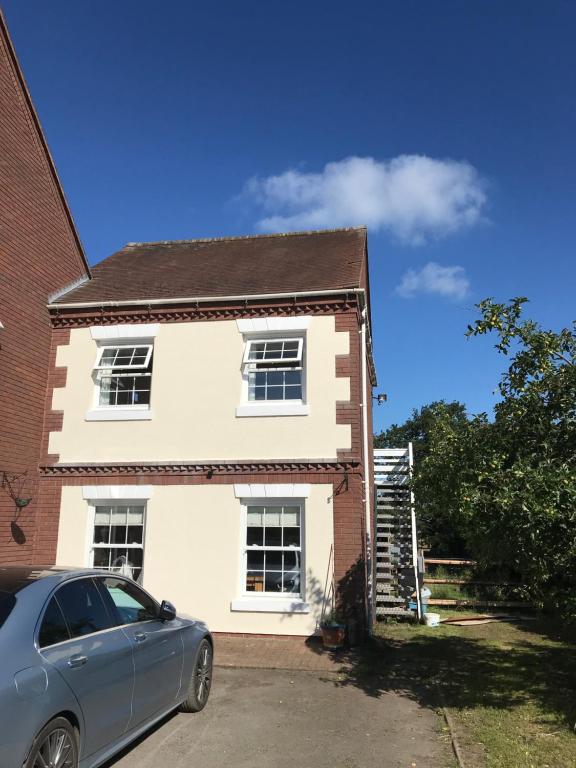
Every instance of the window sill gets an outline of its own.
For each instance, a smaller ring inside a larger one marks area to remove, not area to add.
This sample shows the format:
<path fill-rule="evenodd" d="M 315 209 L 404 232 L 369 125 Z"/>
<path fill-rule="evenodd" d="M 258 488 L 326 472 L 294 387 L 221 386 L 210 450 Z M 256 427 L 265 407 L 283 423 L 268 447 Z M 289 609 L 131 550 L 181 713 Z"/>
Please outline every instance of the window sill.
<path fill-rule="evenodd" d="M 269 403 L 246 404 L 236 408 L 236 417 L 280 416 L 305 416 L 309 415 L 309 406 L 299 403 L 284 403 L 273 402 Z"/>
<path fill-rule="evenodd" d="M 125 408 L 120 408 L 116 409 L 95 409 L 86 412 L 85 421 L 120 421 L 143 420 L 151 420 L 153 417 L 153 412 L 151 409 Z"/>
<path fill-rule="evenodd" d="M 287 598 L 263 597 L 259 598 L 244 597 L 231 601 L 231 611 L 260 612 L 300 614 L 306 614 L 310 612 L 310 608 L 308 604 L 302 601 L 301 597 Z"/>

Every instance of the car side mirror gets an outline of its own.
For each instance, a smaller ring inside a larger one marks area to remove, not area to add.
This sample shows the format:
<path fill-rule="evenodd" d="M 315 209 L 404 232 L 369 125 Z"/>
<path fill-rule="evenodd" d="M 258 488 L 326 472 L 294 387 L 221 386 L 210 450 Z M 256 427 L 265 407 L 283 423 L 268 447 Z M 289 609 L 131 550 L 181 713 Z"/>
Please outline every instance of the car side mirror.
<path fill-rule="evenodd" d="M 173 604 L 166 600 L 163 600 L 160 607 L 158 614 L 159 620 L 164 621 L 171 621 L 175 619 L 176 615 L 176 610 Z"/>

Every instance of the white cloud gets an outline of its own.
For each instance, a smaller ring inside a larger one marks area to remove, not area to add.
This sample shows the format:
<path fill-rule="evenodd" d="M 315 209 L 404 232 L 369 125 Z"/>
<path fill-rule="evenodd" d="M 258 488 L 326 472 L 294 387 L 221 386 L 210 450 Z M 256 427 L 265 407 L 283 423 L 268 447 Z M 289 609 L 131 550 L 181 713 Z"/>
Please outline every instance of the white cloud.
<path fill-rule="evenodd" d="M 466 162 L 435 159 L 419 155 L 402 155 L 387 161 L 379 161 L 369 157 L 351 157 L 327 164 L 320 173 L 309 173 L 293 169 L 274 176 L 251 178 L 244 187 L 244 197 L 256 203 L 263 215 L 256 224 L 262 231 L 283 231 L 365 225 L 374 231 L 385 230 L 404 243 L 419 245 L 473 226 L 479 222 L 486 202 L 485 183 L 473 166 Z"/>
<path fill-rule="evenodd" d="M 435 294 L 452 299 L 463 299 L 468 292 L 470 284 L 463 267 L 459 266 L 442 266 L 434 262 L 429 262 L 419 271 L 412 269 L 407 270 L 403 276 L 400 284 L 395 291 L 404 298 L 411 298 L 418 294 Z"/>

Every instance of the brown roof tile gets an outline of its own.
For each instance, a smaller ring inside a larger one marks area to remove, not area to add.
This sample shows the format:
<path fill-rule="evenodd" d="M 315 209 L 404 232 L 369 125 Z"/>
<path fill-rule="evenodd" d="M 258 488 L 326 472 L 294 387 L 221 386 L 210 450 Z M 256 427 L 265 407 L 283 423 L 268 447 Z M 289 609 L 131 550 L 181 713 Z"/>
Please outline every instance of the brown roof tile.
<path fill-rule="evenodd" d="M 366 228 L 350 228 L 336 230 L 214 239 L 158 242 L 152 243 L 131 243 L 93 267 L 91 280 L 59 297 L 55 304 L 92 302 L 240 296 L 365 287 L 366 275 Z"/>

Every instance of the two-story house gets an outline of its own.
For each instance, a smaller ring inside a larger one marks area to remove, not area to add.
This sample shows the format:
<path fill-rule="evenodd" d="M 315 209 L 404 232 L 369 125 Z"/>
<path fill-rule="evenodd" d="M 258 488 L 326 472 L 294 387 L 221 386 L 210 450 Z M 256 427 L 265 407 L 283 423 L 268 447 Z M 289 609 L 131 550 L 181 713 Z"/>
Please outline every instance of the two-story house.
<path fill-rule="evenodd" d="M 52 330 L 47 305 L 50 296 L 77 281 L 88 279 L 89 269 L 46 142 L 3 18 L 0 11 L 0 564 L 47 562 L 55 548 L 57 528 L 43 525 L 46 521 L 38 501 L 39 464 L 42 451 L 43 427 Z"/>
<path fill-rule="evenodd" d="M 370 349 L 367 237 L 365 228 L 317 232 L 153 243 L 131 243 L 93 268 L 91 280 L 61 296 L 50 305 L 55 361 L 47 422 L 51 425 L 41 491 L 44 513 L 59 521 L 56 563 L 94 566 L 126 572 L 158 596 L 174 601 L 179 610 L 203 617 L 216 632 L 311 635 L 334 594 L 346 616 L 364 623 L 369 605 L 370 538 L 373 521 L 371 482 L 371 395 L 374 376 Z"/>

